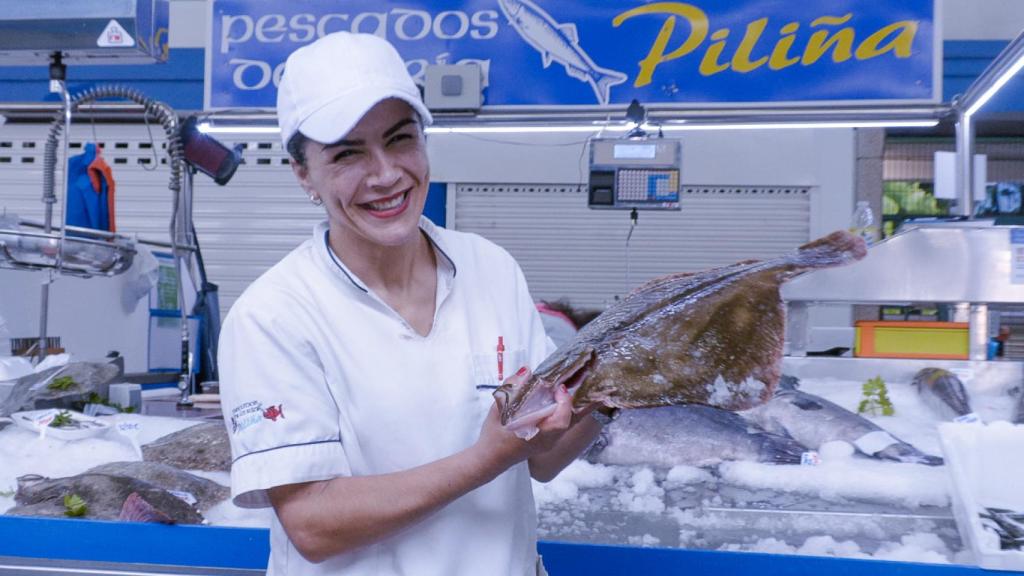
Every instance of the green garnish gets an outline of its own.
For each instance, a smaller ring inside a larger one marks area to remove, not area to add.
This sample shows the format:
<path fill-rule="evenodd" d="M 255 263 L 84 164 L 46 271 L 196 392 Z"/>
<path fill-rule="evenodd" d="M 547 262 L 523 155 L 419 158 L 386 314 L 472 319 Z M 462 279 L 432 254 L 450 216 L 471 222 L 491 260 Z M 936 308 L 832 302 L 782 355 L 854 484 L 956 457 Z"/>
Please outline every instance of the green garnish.
<path fill-rule="evenodd" d="M 60 411 L 49 424 L 49 427 L 59 428 L 60 427 L 73 425 L 74 421 L 72 415 L 67 411 Z"/>
<path fill-rule="evenodd" d="M 84 412 L 86 404 L 98 404 L 117 409 L 119 412 L 128 413 L 134 412 L 134 408 L 130 406 L 124 407 L 119 404 L 112 402 L 95 392 L 90 392 L 86 398 L 82 400 L 71 402 L 70 406 L 75 410 Z"/>
<path fill-rule="evenodd" d="M 77 385 L 73 378 L 70 376 L 62 376 L 53 379 L 46 387 L 51 390 L 66 391 Z"/>
<path fill-rule="evenodd" d="M 65 515 L 71 517 L 80 517 L 85 515 L 88 511 L 87 505 L 82 498 L 75 494 L 66 494 L 63 500 L 65 508 Z"/>
<path fill-rule="evenodd" d="M 895 411 L 891 401 L 888 396 L 886 384 L 881 378 L 877 377 L 868 380 L 862 385 L 863 398 L 858 406 L 858 413 L 865 413 L 873 415 L 879 415 L 890 416 L 894 415 Z"/>

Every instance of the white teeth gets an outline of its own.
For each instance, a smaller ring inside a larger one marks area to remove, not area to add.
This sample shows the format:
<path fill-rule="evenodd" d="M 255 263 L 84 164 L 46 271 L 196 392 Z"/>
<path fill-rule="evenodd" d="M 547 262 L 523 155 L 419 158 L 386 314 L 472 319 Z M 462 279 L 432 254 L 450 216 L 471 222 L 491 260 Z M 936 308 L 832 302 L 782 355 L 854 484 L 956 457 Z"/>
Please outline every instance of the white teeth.
<path fill-rule="evenodd" d="M 406 194 L 402 194 L 397 196 L 390 200 L 386 201 L 372 202 L 368 204 L 371 209 L 381 211 L 392 209 L 400 205 L 405 200 Z"/>

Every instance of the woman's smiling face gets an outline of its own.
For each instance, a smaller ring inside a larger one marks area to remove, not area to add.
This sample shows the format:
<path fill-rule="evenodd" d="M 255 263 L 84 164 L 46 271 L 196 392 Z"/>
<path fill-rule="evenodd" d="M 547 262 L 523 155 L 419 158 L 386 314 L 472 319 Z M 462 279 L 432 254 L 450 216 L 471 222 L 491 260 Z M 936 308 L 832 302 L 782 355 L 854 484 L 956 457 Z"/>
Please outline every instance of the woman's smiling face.
<path fill-rule="evenodd" d="M 418 115 L 407 103 L 398 99 L 386 99 L 372 107 L 342 140 L 327 144 L 310 141 L 305 144 L 305 165 L 291 164 L 306 194 L 321 199 L 328 216 L 332 235 L 383 247 L 401 246 L 417 238 L 419 219 L 425 205 L 429 182 L 429 168 L 423 131 Z"/>

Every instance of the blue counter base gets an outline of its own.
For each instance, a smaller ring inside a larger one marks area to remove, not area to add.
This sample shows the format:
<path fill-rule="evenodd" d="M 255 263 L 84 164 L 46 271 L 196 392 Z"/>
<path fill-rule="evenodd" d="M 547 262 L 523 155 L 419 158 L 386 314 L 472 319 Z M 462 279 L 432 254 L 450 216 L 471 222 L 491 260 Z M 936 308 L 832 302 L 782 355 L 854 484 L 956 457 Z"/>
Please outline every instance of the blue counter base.
<path fill-rule="evenodd" d="M 175 526 L 82 520 L 34 518 L 0 516 L 0 557 L 78 562 L 255 570 L 265 569 L 269 550 L 268 530 L 263 529 L 199 526 Z M 551 576 L 620 576 L 624 574 L 695 576 L 705 574 L 720 576 L 785 576 L 811 574 L 838 576 L 870 574 L 884 576 L 1020 576 L 1016 572 L 984 571 L 977 567 L 753 553 L 594 545 L 544 541 L 537 545 Z"/>

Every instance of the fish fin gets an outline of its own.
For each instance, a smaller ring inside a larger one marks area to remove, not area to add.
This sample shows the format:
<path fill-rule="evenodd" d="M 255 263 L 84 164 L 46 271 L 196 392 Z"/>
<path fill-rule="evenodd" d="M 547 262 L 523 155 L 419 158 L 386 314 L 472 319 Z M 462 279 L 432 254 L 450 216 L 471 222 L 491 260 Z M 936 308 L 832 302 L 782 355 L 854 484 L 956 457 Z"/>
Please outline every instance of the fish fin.
<path fill-rule="evenodd" d="M 566 23 L 558 26 L 558 27 L 567 37 L 571 43 L 575 44 L 579 44 L 579 38 L 577 29 L 574 23 Z"/>
<path fill-rule="evenodd" d="M 774 464 L 800 464 L 804 453 L 808 451 L 806 447 L 788 436 L 777 435 L 766 432 L 753 433 L 760 443 L 759 450 L 759 461 Z"/>
<path fill-rule="evenodd" d="M 530 440 L 539 432 L 539 428 L 535 426 L 528 426 L 530 427 L 520 428 L 514 432 L 516 436 L 526 441 Z"/>
<path fill-rule="evenodd" d="M 874 457 L 886 460 L 890 460 L 899 462 L 921 464 L 929 466 L 939 466 L 944 464 L 944 458 L 931 455 L 922 452 L 912 445 L 899 441 L 874 454 Z"/>
<path fill-rule="evenodd" d="M 852 262 L 864 258 L 867 254 L 867 247 L 863 239 L 845 230 L 840 230 L 800 246 L 797 250 L 797 258 L 798 266 L 805 270 L 835 266 Z"/>
<path fill-rule="evenodd" d="M 583 451 L 579 458 L 586 460 L 592 463 L 599 463 L 599 456 L 610 443 L 610 434 L 607 425 L 601 429 L 598 435 L 588 448 Z"/>
<path fill-rule="evenodd" d="M 118 519 L 123 521 L 174 524 L 174 520 L 169 516 L 156 508 L 140 496 L 138 492 L 132 492 L 126 499 L 123 504 Z"/>
<path fill-rule="evenodd" d="M 544 51 L 541 52 L 543 68 L 547 68 L 551 65 L 552 61 L 552 56 L 550 52 Z"/>
<path fill-rule="evenodd" d="M 781 376 L 778 385 L 778 390 L 794 390 L 798 389 L 800 385 L 800 381 L 797 377 L 785 374 Z"/>

